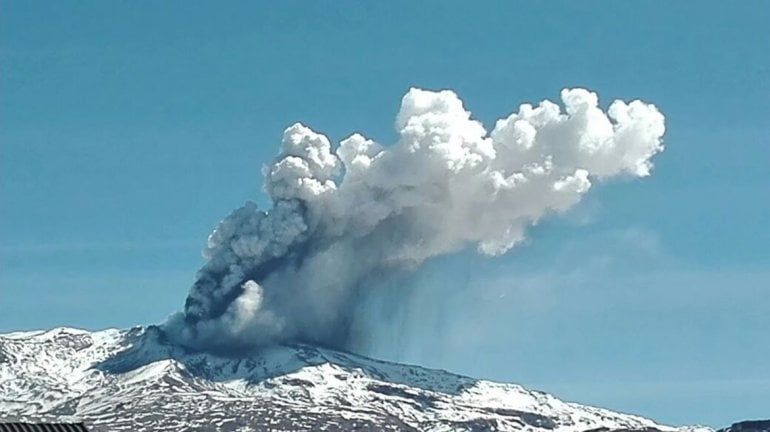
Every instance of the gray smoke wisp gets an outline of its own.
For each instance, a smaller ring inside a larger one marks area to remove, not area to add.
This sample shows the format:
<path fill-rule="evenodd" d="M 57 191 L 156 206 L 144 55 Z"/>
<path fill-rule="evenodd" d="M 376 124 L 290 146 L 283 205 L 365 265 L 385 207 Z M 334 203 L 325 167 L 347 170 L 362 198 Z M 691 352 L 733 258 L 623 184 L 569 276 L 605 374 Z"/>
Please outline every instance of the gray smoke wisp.
<path fill-rule="evenodd" d="M 466 109 L 453 91 L 428 91 L 413 88 L 404 96 L 396 120 L 398 142 L 385 146 L 356 133 L 333 147 L 328 138 L 297 122 L 284 131 L 280 151 L 275 161 L 264 169 L 265 188 L 273 202 L 272 208 L 262 211 L 251 201 L 224 218 L 209 237 L 204 253 L 207 262 L 200 270 L 182 312 L 172 317 L 166 325 L 186 345 L 198 348 L 247 347 L 295 341 L 309 342 L 345 348 L 355 332 L 354 314 L 362 293 L 393 276 L 412 271 L 431 258 L 474 246 L 481 254 L 493 256 L 505 253 L 524 239 L 526 229 L 548 215 L 566 211 L 577 204 L 593 183 L 621 176 L 645 177 L 651 172 L 651 157 L 663 150 L 664 117 L 654 106 L 637 100 L 632 102 L 614 101 L 605 112 L 599 107 L 597 94 L 583 89 L 566 89 L 561 92 L 562 107 L 545 99 L 536 106 L 523 103 L 516 112 L 498 121 L 489 133 Z"/>

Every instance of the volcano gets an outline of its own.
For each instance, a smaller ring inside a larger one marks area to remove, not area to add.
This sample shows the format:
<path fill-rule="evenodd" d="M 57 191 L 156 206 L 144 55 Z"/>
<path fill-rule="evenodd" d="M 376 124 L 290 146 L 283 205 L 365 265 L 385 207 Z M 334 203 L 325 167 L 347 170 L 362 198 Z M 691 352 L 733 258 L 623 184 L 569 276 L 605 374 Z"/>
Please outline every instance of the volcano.
<path fill-rule="evenodd" d="M 707 427 L 671 427 L 646 418 L 559 400 L 552 395 L 513 384 L 491 382 L 422 367 L 381 361 L 350 353 L 308 345 L 293 344 L 265 347 L 252 351 L 216 354 L 192 351 L 169 341 L 160 327 L 152 326 L 122 330 L 114 329 L 93 332 L 65 327 L 45 331 L 19 332 L 0 335 L 0 422 L 23 421 L 84 421 L 92 431 L 295 431 L 299 430 L 448 431 L 511 431 L 560 432 L 609 431 L 714 432 Z"/>

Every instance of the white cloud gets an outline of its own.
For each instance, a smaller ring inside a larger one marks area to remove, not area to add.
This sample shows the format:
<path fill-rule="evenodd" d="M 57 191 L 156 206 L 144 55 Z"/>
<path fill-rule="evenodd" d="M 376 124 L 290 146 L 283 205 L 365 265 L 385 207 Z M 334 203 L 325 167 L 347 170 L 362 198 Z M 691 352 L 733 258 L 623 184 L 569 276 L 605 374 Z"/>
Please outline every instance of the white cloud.
<path fill-rule="evenodd" d="M 325 136 L 297 123 L 284 132 L 281 150 L 274 163 L 265 169 L 266 186 L 275 206 L 265 213 L 249 203 L 223 220 L 211 236 L 204 255 L 209 259 L 190 293 L 185 311 L 185 323 L 192 327 L 190 344 L 200 344 L 202 340 L 225 344 L 232 338 L 232 328 L 220 338 L 217 321 L 238 322 L 236 334 L 254 335 L 254 341 L 298 339 L 340 345 L 347 343 L 358 290 L 374 287 L 394 274 L 416 268 L 428 259 L 473 246 L 486 255 L 501 255 L 523 240 L 527 228 L 544 217 L 572 209 L 595 182 L 618 176 L 648 176 L 652 156 L 663 149 L 664 117 L 654 106 L 639 102 L 614 101 L 606 113 L 599 107 L 597 94 L 583 89 L 565 89 L 560 93 L 564 109 L 546 99 L 535 106 L 522 104 L 518 111 L 500 120 L 489 133 L 466 109 L 455 92 L 412 89 L 404 96 L 395 122 L 400 139 L 387 147 L 357 134 L 345 139 L 335 151 Z M 248 279 L 260 286 L 260 302 L 241 302 L 252 290 L 242 288 Z M 249 338 L 239 335 L 233 338 L 241 342 Z"/>

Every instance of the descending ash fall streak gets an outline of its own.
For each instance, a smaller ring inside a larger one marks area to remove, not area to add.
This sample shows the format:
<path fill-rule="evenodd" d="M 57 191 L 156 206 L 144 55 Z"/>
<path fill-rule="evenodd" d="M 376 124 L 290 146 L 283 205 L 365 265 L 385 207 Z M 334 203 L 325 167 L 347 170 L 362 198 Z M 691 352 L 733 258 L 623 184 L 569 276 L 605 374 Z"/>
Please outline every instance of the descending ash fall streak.
<path fill-rule="evenodd" d="M 397 143 L 385 146 L 354 133 L 333 148 L 328 138 L 299 123 L 286 128 L 277 159 L 264 169 L 265 188 L 274 206 L 262 211 L 251 201 L 229 214 L 214 230 L 203 253 L 207 260 L 190 291 L 183 312 L 171 316 L 163 328 L 182 344 L 195 348 L 248 347 L 297 341 L 346 349 L 350 343 L 357 318 L 356 309 L 363 291 L 376 289 L 394 275 L 413 271 L 428 259 L 474 246 L 481 254 L 493 256 L 505 253 L 524 239 L 526 228 L 548 215 L 566 211 L 578 203 L 594 182 L 620 177 L 643 177 L 650 174 L 652 157 L 663 149 L 664 117 L 655 106 L 638 101 L 613 101 L 605 112 L 599 106 L 597 94 L 581 88 L 561 91 L 562 107 L 546 99 L 535 106 L 522 103 L 517 112 L 498 120 L 491 131 L 472 118 L 455 92 L 410 89 L 403 98 L 396 119 Z"/>

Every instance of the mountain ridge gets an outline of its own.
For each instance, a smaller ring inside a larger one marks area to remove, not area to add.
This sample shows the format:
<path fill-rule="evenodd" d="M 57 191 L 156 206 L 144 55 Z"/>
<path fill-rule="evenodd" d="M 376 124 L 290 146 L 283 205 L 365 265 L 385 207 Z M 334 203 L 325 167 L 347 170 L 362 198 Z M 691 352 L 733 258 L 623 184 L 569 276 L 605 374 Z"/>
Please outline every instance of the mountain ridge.
<path fill-rule="evenodd" d="M 0 334 L 0 421 L 45 419 L 54 420 L 83 420 L 95 430 L 140 431 L 182 430 L 201 431 L 304 430 L 350 430 L 481 431 L 486 430 L 552 432 L 639 430 L 670 432 L 714 432 L 711 428 L 699 426 L 671 427 L 646 418 L 560 400 L 547 393 L 527 389 L 519 385 L 480 380 L 440 370 L 373 359 L 364 356 L 302 344 L 271 347 L 233 357 L 193 351 L 169 342 L 157 326 L 91 331 L 63 327 L 47 330 Z"/>

